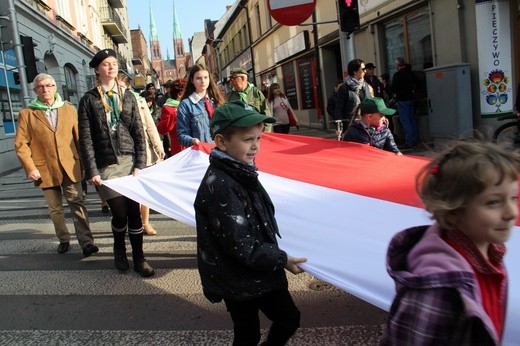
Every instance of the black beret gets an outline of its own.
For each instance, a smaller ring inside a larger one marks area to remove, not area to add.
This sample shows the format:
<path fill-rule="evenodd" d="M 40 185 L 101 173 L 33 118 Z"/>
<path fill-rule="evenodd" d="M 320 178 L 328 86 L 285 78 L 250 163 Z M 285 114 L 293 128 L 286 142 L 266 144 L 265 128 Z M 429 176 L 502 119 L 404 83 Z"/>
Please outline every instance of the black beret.
<path fill-rule="evenodd" d="M 117 54 L 114 50 L 110 49 L 105 49 L 98 51 L 89 63 L 90 68 L 95 68 L 104 60 L 108 57 L 112 57 L 117 58 Z"/>

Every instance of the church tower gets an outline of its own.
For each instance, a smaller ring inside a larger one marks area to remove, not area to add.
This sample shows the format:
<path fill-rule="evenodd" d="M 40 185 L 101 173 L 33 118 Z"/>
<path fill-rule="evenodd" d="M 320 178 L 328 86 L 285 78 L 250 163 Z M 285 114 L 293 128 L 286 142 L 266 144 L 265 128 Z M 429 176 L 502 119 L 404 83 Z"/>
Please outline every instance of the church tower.
<path fill-rule="evenodd" d="M 173 38 L 174 56 L 177 73 L 179 77 L 183 77 L 187 74 L 186 67 L 186 55 L 184 45 L 177 15 L 175 8 L 174 0 L 173 3 Z"/>
<path fill-rule="evenodd" d="M 159 79 L 159 83 L 164 83 L 164 79 L 163 72 L 164 72 L 162 55 L 161 50 L 160 44 L 158 36 L 155 22 L 150 4 L 149 10 L 150 18 L 150 51 L 152 68 L 154 69 L 157 74 L 157 78 Z"/>

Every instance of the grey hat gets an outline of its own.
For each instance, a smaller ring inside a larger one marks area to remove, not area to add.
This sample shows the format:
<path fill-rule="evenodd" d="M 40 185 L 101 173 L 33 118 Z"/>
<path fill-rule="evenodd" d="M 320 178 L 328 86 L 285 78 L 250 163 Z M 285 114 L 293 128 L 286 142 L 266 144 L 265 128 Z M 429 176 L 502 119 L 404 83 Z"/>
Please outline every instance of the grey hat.
<path fill-rule="evenodd" d="M 242 74 L 247 76 L 248 74 L 248 72 L 243 68 L 233 68 L 232 70 L 231 68 L 230 74 L 231 76 L 236 75 Z"/>

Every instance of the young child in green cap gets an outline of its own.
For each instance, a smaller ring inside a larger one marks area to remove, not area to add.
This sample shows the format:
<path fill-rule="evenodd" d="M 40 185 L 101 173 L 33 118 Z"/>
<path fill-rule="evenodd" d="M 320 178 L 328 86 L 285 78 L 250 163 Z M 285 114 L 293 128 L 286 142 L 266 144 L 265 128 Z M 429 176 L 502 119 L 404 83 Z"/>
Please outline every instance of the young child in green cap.
<path fill-rule="evenodd" d="M 260 340 L 259 310 L 273 322 L 266 341 L 270 345 L 284 345 L 300 326 L 300 313 L 288 290 L 288 284 L 284 268 L 295 274 L 304 272 L 298 265 L 305 262 L 306 258 L 293 258 L 279 248 L 276 237 L 280 236 L 274 214 L 274 206 L 259 180 L 254 161 L 259 151 L 264 123 L 274 123 L 275 119 L 258 113 L 254 108 L 240 101 L 226 103 L 216 109 L 210 123 L 211 135 L 216 145 L 210 153 L 210 164 L 198 190 L 194 205 L 196 218 L 198 267 L 205 297 L 213 303 L 224 301 L 234 323 L 234 345 L 257 345 Z"/>
<path fill-rule="evenodd" d="M 343 140 L 367 144 L 374 147 L 396 153 L 398 155 L 402 155 L 395 142 L 391 132 L 385 123 L 385 116 L 390 116 L 395 114 L 395 110 L 386 107 L 383 99 L 375 97 L 373 98 L 366 98 L 360 103 L 359 107 L 361 118 L 353 122 L 348 128 L 343 136 Z"/>

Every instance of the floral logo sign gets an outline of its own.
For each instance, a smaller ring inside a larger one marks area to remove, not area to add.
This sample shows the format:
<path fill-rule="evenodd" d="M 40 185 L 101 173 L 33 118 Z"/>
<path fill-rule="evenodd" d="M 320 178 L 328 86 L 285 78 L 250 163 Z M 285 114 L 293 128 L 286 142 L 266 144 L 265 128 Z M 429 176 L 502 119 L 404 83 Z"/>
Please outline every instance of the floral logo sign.
<path fill-rule="evenodd" d="M 506 76 L 502 70 L 494 70 L 489 73 L 488 78 L 483 80 L 483 84 L 486 88 L 486 100 L 487 104 L 496 107 L 496 112 L 501 112 L 500 107 L 505 104 L 508 100 L 508 95 L 506 92 L 508 88 L 508 84 L 511 82 L 510 77 Z"/>

